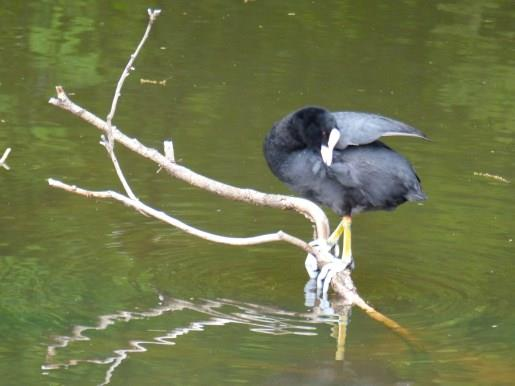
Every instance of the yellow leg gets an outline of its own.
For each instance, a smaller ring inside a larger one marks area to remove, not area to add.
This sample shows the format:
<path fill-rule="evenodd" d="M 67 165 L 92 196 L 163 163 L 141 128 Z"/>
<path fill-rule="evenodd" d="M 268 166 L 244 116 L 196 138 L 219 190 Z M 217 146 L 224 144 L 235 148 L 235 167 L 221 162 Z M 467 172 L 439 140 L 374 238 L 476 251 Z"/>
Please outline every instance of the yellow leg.
<path fill-rule="evenodd" d="M 339 361 L 343 361 L 345 357 L 345 346 L 347 331 L 348 320 L 342 321 L 340 320 L 338 323 L 337 347 L 336 355 L 335 356 L 335 360 Z M 339 317 L 342 318 L 342 316 Z"/>
<path fill-rule="evenodd" d="M 344 230 L 343 219 L 338 225 L 333 232 L 329 237 L 327 241 L 330 246 L 334 246 L 338 241 L 342 234 L 343 234 Z"/>
<path fill-rule="evenodd" d="M 342 260 L 348 260 L 352 258 L 351 241 L 351 226 L 352 220 L 351 216 L 343 216 L 342 220 L 335 229 L 328 239 L 328 243 L 331 247 L 336 244 L 343 233 L 343 237 Z"/>
<path fill-rule="evenodd" d="M 343 225 L 344 230 L 343 241 L 342 260 L 348 261 L 347 260 L 351 261 L 352 259 L 351 240 L 351 228 L 352 218 L 349 216 L 344 216 L 341 222 Z"/>

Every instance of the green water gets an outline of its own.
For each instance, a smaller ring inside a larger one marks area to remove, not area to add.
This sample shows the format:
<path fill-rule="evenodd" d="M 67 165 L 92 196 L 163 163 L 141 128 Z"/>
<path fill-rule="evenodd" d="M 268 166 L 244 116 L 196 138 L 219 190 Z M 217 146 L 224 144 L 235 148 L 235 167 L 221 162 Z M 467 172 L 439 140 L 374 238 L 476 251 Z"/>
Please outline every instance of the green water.
<path fill-rule="evenodd" d="M 164 139 L 173 138 L 179 161 L 198 172 L 237 186 L 287 194 L 286 188 L 269 173 L 261 152 L 262 138 L 276 119 L 305 104 L 317 104 L 336 110 L 372 111 L 400 119 L 420 128 L 434 140 L 430 143 L 408 138 L 393 138 L 386 141 L 413 162 L 430 199 L 422 205 L 405 205 L 393 212 L 358 215 L 353 222 L 354 280 L 363 298 L 411 331 L 421 342 L 424 350 L 418 353 L 393 333 L 355 308 L 347 330 L 345 361 L 335 361 L 334 317 L 314 318 L 304 303 L 304 254 L 287 245 L 271 244 L 246 248 L 215 245 L 184 234 L 112 202 L 94 201 L 47 187 L 49 176 L 90 189 L 121 189 L 103 148 L 98 143 L 100 132 L 46 102 L 61 83 L 77 103 L 100 116 L 107 115 L 117 78 L 146 26 L 146 2 L 0 1 L 0 152 L 10 146 L 9 171 L 0 169 L 0 384 L 11 385 L 176 385 L 239 384 L 262 385 L 502 385 L 515 384 L 515 258 L 515 185 L 473 173 L 487 173 L 515 181 L 515 4 L 511 1 L 262 1 L 176 1 L 157 1 L 163 11 L 123 91 L 115 122 L 124 132 L 157 149 Z M 311 226 L 299 215 L 228 202 L 156 173 L 155 166 L 119 147 L 120 161 L 139 198 L 199 228 L 230 235 L 250 235 L 282 229 L 309 240 Z M 140 84 L 139 79 L 167 80 L 166 86 Z"/>

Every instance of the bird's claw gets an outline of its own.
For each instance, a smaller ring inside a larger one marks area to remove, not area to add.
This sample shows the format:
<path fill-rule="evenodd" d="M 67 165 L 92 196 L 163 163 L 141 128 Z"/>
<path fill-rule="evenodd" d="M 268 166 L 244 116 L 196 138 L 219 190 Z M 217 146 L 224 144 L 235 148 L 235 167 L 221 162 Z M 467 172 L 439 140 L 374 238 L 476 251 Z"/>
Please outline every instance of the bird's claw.
<path fill-rule="evenodd" d="M 335 247 L 322 240 L 314 240 L 309 244 L 320 254 L 328 254 L 324 257 L 331 261 L 323 266 L 319 271 L 316 257 L 311 254 L 308 254 L 305 261 L 305 266 L 309 276 L 312 279 L 316 279 L 317 294 L 321 295 L 326 298 L 331 281 L 336 274 L 346 269 L 353 261 L 352 256 L 350 256 L 344 260 L 335 257 L 330 251 Z"/>
<path fill-rule="evenodd" d="M 308 274 L 310 278 L 314 279 L 318 277 L 319 273 L 318 265 L 316 257 L 313 254 L 309 253 L 308 254 L 305 261 L 305 267 Z M 312 248 L 316 250 L 318 255 L 328 254 L 327 258 L 334 258 L 334 255 L 330 252 L 333 246 L 326 243 L 325 240 L 315 240 L 309 243 Z"/>
<path fill-rule="evenodd" d="M 319 273 L 317 261 L 316 257 L 314 256 L 310 253 L 308 253 L 307 257 L 306 255 L 305 266 L 306 270 L 311 280 L 312 279 L 316 279 Z"/>
<path fill-rule="evenodd" d="M 317 277 L 317 290 L 319 295 L 323 295 L 321 296 L 326 299 L 329 288 L 329 286 L 333 278 L 337 273 L 341 272 L 346 269 L 348 264 L 339 259 L 333 257 L 331 262 L 324 265 L 320 271 Z"/>

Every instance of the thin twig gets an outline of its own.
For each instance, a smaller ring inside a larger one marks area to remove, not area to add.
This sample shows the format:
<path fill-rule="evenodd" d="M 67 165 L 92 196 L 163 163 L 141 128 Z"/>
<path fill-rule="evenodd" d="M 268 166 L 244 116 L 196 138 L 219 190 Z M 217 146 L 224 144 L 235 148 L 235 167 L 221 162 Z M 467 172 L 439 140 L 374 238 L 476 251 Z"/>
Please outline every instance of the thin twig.
<path fill-rule="evenodd" d="M 11 148 L 7 148 L 4 152 L 1 158 L 0 159 L 0 167 L 2 167 L 7 170 L 10 170 L 10 168 L 5 162 L 11 151 Z"/>
<path fill-rule="evenodd" d="M 112 127 L 112 120 L 114 117 L 116 111 L 118 100 L 121 95 L 121 90 L 123 86 L 125 79 L 130 75 L 130 71 L 134 69 L 133 66 L 135 60 L 149 35 L 151 29 L 154 22 L 161 12 L 161 10 L 156 10 L 148 9 L 149 20 L 144 34 L 139 44 L 134 52 L 130 57 L 128 62 L 123 71 L 117 84 L 112 102 L 111 108 L 106 120 L 108 127 Z M 111 147 L 114 145 L 114 142 L 108 131 L 108 141 Z"/>
<path fill-rule="evenodd" d="M 327 217 L 320 207 L 308 200 L 296 197 L 272 194 L 267 194 L 251 189 L 241 189 L 209 178 L 194 172 L 187 168 L 171 161 L 157 150 L 147 147 L 134 138 L 130 138 L 115 127 L 112 127 L 113 139 L 130 150 L 143 157 L 151 160 L 174 177 L 199 188 L 232 200 L 241 201 L 261 206 L 265 206 L 287 210 L 294 210 L 302 214 L 315 224 L 317 237 L 325 240 L 329 235 L 329 223 Z M 94 126 L 102 132 L 107 133 L 108 127 L 105 121 L 71 101 L 66 94 L 62 86 L 56 86 L 57 98 L 50 98 L 49 103 L 68 111 Z"/>
<path fill-rule="evenodd" d="M 101 144 L 105 147 L 111 159 L 117 175 L 127 194 L 132 200 L 137 200 L 137 198 L 126 179 L 120 166 L 114 151 L 113 127 L 112 123 L 116 110 L 121 91 L 126 78 L 130 75 L 130 71 L 134 69 L 133 66 L 135 60 L 149 35 L 152 25 L 161 11 L 157 10 L 148 9 L 149 20 L 144 34 L 139 44 L 133 54 L 130 56 L 129 60 L 122 73 L 116 87 L 111 106 L 111 110 L 107 116 L 106 121 L 108 129 L 107 132 L 107 138 L 102 138 Z"/>
<path fill-rule="evenodd" d="M 509 184 L 510 182 L 509 180 L 501 176 L 483 172 L 478 172 L 474 171 L 473 174 L 475 176 L 479 176 L 491 179 L 505 183 Z"/>
<path fill-rule="evenodd" d="M 100 144 L 104 146 L 110 157 L 114 167 L 117 175 L 124 189 L 128 196 L 132 199 L 137 200 L 137 196 L 135 195 L 126 179 L 122 170 L 120 166 L 114 151 L 114 146 L 109 144 L 109 140 L 102 136 Z M 112 137 L 112 126 L 109 130 Z"/>
<path fill-rule="evenodd" d="M 308 253 L 315 253 L 312 247 L 302 240 L 298 238 L 281 231 L 274 233 L 250 237 L 229 237 L 213 234 L 193 227 L 161 211 L 155 209 L 138 200 L 132 199 L 117 192 L 113 191 L 92 191 L 80 188 L 74 185 L 70 185 L 54 179 L 47 179 L 50 186 L 61 189 L 90 198 L 111 199 L 121 202 L 127 206 L 175 227 L 182 230 L 187 233 L 209 241 L 225 244 L 242 246 L 247 245 L 253 245 L 271 242 L 284 241 L 301 248 Z"/>

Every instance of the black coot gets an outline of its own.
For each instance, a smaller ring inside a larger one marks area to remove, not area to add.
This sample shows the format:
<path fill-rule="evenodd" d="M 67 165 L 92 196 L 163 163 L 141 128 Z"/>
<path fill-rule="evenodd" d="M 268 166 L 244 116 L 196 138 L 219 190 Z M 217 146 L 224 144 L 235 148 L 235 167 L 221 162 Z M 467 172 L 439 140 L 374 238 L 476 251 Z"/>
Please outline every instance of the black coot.
<path fill-rule="evenodd" d="M 321 107 L 305 107 L 286 116 L 276 123 L 265 138 L 264 147 L 264 154 L 270 168 L 275 175 L 295 192 L 301 196 L 328 207 L 344 218 L 328 241 L 333 246 L 344 232 L 342 259 L 352 261 L 350 228 L 352 215 L 360 212 L 372 210 L 390 210 L 407 201 L 422 201 L 427 197 L 420 187 L 420 180 L 409 162 L 402 156 L 378 140 L 381 136 L 392 136 L 399 135 L 427 138 L 422 132 L 401 122 L 375 114 L 351 112 L 331 112 Z"/>

